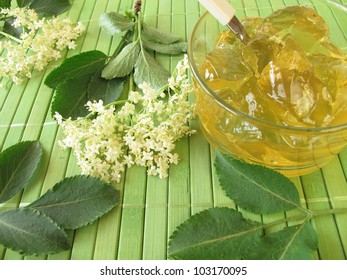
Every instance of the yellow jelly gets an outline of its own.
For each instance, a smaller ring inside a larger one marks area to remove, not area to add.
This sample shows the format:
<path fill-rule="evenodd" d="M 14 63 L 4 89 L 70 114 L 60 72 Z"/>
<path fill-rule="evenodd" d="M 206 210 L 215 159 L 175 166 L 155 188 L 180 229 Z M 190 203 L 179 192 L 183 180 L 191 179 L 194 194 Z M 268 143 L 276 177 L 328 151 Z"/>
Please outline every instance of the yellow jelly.
<path fill-rule="evenodd" d="M 215 50 L 209 53 L 201 70 L 202 75 L 206 80 L 207 85 L 216 92 L 229 104 L 243 112 L 260 119 L 281 125 L 300 127 L 323 127 L 347 122 L 347 63 L 346 56 L 329 38 L 329 31 L 325 22 L 314 10 L 305 7 L 293 6 L 276 11 L 266 18 L 246 18 L 242 22 L 251 38 L 249 43 L 243 44 L 229 31 L 222 32 L 217 41 Z"/>

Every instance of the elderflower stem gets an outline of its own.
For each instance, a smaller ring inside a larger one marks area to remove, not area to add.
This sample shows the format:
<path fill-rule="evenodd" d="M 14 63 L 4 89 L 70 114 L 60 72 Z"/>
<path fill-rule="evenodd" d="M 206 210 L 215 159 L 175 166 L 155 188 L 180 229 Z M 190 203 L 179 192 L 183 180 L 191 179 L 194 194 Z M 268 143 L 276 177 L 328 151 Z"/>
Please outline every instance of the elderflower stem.
<path fill-rule="evenodd" d="M 121 51 L 124 47 L 127 41 L 127 37 L 130 35 L 131 31 L 129 30 L 124 34 L 125 35 L 121 37 L 121 40 L 118 45 L 113 54 L 110 58 L 111 59 L 115 58 Z"/>
<path fill-rule="evenodd" d="M 128 92 L 134 91 L 134 75 L 132 71 L 129 76 L 129 87 Z"/>
<path fill-rule="evenodd" d="M 103 107 L 106 109 L 110 108 L 111 106 L 115 106 L 119 105 L 124 104 L 129 101 L 127 100 L 120 100 L 113 102 L 109 103 Z"/>
<path fill-rule="evenodd" d="M 134 42 L 139 39 L 141 46 L 142 49 L 141 30 L 142 32 L 141 17 L 141 12 L 137 12 L 139 13 L 135 15 L 136 20 L 137 24 L 135 28 L 134 36 L 133 40 Z"/>
<path fill-rule="evenodd" d="M 139 30 L 137 33 L 135 29 L 135 31 L 133 37 L 133 38 L 134 43 L 137 39 L 138 33 L 141 32 L 141 21 L 138 16 L 138 14 L 141 10 L 141 6 L 142 2 L 141 0 L 137 0 L 134 4 L 134 10 L 135 18 L 138 24 L 137 26 L 140 26 Z M 128 40 L 128 36 L 132 33 L 132 30 L 128 30 L 125 34 L 125 35 L 120 38 L 122 38 L 114 52 L 112 56 L 111 55 L 111 59 L 115 58 L 121 51 L 124 47 Z"/>
<path fill-rule="evenodd" d="M 162 92 L 166 90 L 168 90 L 168 84 L 166 84 L 160 88 L 158 88 L 160 89 L 156 91 L 158 92 Z"/>
<path fill-rule="evenodd" d="M 22 40 L 19 39 L 5 32 L 1 31 L 0 30 L 0 34 L 4 36 L 8 39 L 10 39 L 20 44 L 21 42 L 22 44 Z"/>
<path fill-rule="evenodd" d="M 136 16 L 137 18 L 137 32 L 135 32 L 137 35 L 137 40 L 138 38 L 140 45 L 141 53 L 144 57 L 144 48 L 142 38 L 142 33 L 141 16 L 141 12 L 140 10 Z"/>

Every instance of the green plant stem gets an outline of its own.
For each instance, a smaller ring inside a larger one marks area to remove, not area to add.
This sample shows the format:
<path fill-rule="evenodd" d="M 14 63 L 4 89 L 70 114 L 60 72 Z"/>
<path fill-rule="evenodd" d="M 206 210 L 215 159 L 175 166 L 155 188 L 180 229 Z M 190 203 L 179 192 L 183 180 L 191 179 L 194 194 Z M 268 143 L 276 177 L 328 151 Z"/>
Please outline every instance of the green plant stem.
<path fill-rule="evenodd" d="M 320 216 L 323 216 L 331 214 L 347 214 L 347 208 L 339 208 L 335 209 L 319 210 L 315 210 L 311 211 L 312 215 L 311 213 L 312 218 Z"/>
<path fill-rule="evenodd" d="M 162 92 L 166 90 L 168 90 L 169 85 L 167 84 L 165 84 L 165 85 L 158 89 L 157 92 Z"/>
<path fill-rule="evenodd" d="M 110 58 L 111 59 L 115 58 L 121 51 L 125 46 L 128 40 L 129 39 L 127 39 L 131 32 L 131 30 L 129 30 L 124 34 L 125 35 L 121 37 L 121 40 L 117 46 L 117 47 L 114 52 Z"/>
<path fill-rule="evenodd" d="M 305 220 L 303 221 L 305 222 L 312 219 L 316 217 L 329 215 L 332 214 L 347 214 L 347 208 L 337 208 L 337 209 L 317 210 L 315 210 L 311 211 L 306 209 L 307 211 L 307 215 L 299 215 L 287 218 L 284 218 L 267 224 L 263 224 L 262 227 L 264 229 L 269 228 L 288 222 L 297 222 L 301 220 Z"/>
<path fill-rule="evenodd" d="M 135 25 L 133 38 L 133 42 L 135 42 L 139 40 L 141 45 L 141 36 L 140 38 L 141 32 L 141 27 L 142 29 L 140 17 L 136 14 L 135 15 L 135 20 L 136 18 L 137 25 Z M 132 70 L 129 76 L 129 84 L 128 95 L 129 93 L 129 92 L 134 91 L 134 73 Z"/>
<path fill-rule="evenodd" d="M 294 204 L 292 204 L 297 206 L 296 210 L 297 209 L 305 213 L 309 216 L 312 215 L 312 211 L 308 209 L 304 208 L 303 207 L 299 205 Z"/>
<path fill-rule="evenodd" d="M 142 45 L 141 32 L 142 28 L 141 19 L 141 12 L 137 13 L 139 14 L 135 14 L 136 23 L 137 23 L 134 27 L 133 43 L 134 42 L 139 41 L 141 48 L 142 51 Z"/>
<path fill-rule="evenodd" d="M 111 106 L 115 106 L 123 104 L 129 101 L 127 100 L 120 100 L 113 102 L 109 103 L 103 107 L 106 109 L 110 108 Z"/>
<path fill-rule="evenodd" d="M 19 39 L 5 32 L 1 31 L 0 30 L 0 35 L 2 35 L 9 39 L 14 41 L 20 44 L 21 42 L 22 44 L 22 40 Z"/>
<path fill-rule="evenodd" d="M 128 92 L 134 91 L 134 75 L 132 71 L 129 76 L 129 88 Z"/>
<path fill-rule="evenodd" d="M 140 44 L 141 54 L 144 55 L 143 52 L 144 52 L 144 48 L 142 40 L 142 33 L 141 16 L 141 12 L 138 12 L 137 16 L 136 14 L 137 20 L 137 32 L 136 32 L 138 37 L 136 38 L 138 39 Z"/>
<path fill-rule="evenodd" d="M 310 215 L 297 215 L 292 217 L 280 219 L 270 223 L 264 224 L 261 225 L 261 228 L 264 229 L 270 228 L 278 225 L 283 224 L 287 222 L 297 222 L 302 220 L 306 220 L 305 221 L 310 219 Z"/>

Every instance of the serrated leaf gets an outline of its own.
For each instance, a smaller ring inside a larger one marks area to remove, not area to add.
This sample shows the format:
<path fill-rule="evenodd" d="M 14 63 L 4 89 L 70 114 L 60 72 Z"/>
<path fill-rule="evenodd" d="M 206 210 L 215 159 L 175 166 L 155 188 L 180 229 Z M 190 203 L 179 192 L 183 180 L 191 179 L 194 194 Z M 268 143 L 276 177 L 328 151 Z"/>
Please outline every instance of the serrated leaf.
<path fill-rule="evenodd" d="M 288 227 L 280 231 L 272 233 L 264 237 L 258 245 L 257 247 L 254 247 L 254 251 L 255 255 L 252 257 L 255 259 L 274 260 L 308 260 L 313 258 L 313 252 L 317 249 L 318 243 L 316 233 L 312 226 L 309 222 L 307 222 L 302 224 L 294 226 Z"/>
<path fill-rule="evenodd" d="M 188 43 L 184 42 L 169 44 L 163 44 L 157 43 L 143 39 L 142 40 L 143 42 L 145 47 L 153 50 L 157 52 L 165 54 L 169 54 L 176 55 L 187 51 L 187 44 Z"/>
<path fill-rule="evenodd" d="M 33 0 L 28 3 L 30 1 L 25 1 L 30 9 L 34 9 L 39 15 L 44 16 L 55 16 L 61 14 L 67 10 L 70 6 L 70 1 L 68 0 Z"/>
<path fill-rule="evenodd" d="M 96 73 L 68 80 L 64 83 L 59 85 L 56 89 L 56 93 L 51 106 L 51 112 L 53 116 L 57 112 L 65 118 L 77 119 L 79 117 L 83 117 L 89 114 L 89 112 L 84 105 L 89 101 L 97 100 L 96 101 L 102 100 L 106 104 L 116 101 L 122 93 L 123 87 L 125 80 L 120 78 L 111 80 L 107 80 L 100 77 L 101 73 L 101 69 Z"/>
<path fill-rule="evenodd" d="M 53 116 L 57 112 L 65 118 L 69 118 L 76 119 L 88 115 L 88 112 L 84 105 L 89 101 L 88 92 L 89 85 L 93 75 L 92 75 L 82 77 L 68 80 L 64 83 L 59 85 L 56 90 L 56 93 L 53 100 L 51 107 L 51 112 Z"/>
<path fill-rule="evenodd" d="M 155 28 L 151 27 L 144 23 L 142 24 L 143 28 L 143 33 L 150 39 L 158 43 L 167 44 L 172 44 L 177 42 L 181 40 L 181 37 L 175 35 L 170 33 L 163 32 Z"/>
<path fill-rule="evenodd" d="M 71 79 L 78 79 L 85 76 L 92 75 L 100 69 L 104 67 L 107 56 L 101 51 L 94 50 L 92 51 L 84 52 L 75 56 L 65 59 L 63 63 L 52 71 L 49 74 L 45 80 L 46 85 L 51 88 L 55 88 L 59 85 Z"/>
<path fill-rule="evenodd" d="M 168 79 L 170 76 L 169 72 L 162 67 L 153 57 L 143 50 L 140 54 L 137 62 L 135 66 L 134 79 L 135 83 L 138 85 L 144 82 L 150 85 L 155 89 L 159 89 L 168 83 Z"/>
<path fill-rule="evenodd" d="M 106 31 L 112 35 L 114 35 L 124 31 L 126 31 L 134 27 L 135 23 L 131 20 L 123 15 L 115 12 L 111 12 L 109 13 L 105 13 L 101 14 L 100 19 L 100 26 Z"/>
<path fill-rule="evenodd" d="M 27 186 L 31 179 L 40 162 L 42 155 L 42 147 L 38 141 L 25 141 L 14 145 L 10 147 L 1 153 L 0 154 L 0 204 L 8 200 L 19 192 Z"/>
<path fill-rule="evenodd" d="M 112 79 L 118 77 L 123 77 L 129 75 L 133 69 L 138 59 L 140 51 L 140 45 L 138 41 L 135 41 L 125 46 L 117 56 L 109 61 L 103 70 L 101 76 L 106 79 Z"/>
<path fill-rule="evenodd" d="M 66 233 L 56 224 L 49 218 L 38 212 L 32 209 L 15 209 L 0 213 L 0 243 L 9 248 L 25 254 L 44 254 L 55 253 L 61 251 L 66 250 L 70 247 L 67 238 Z"/>
<path fill-rule="evenodd" d="M 289 210 L 300 206 L 300 197 L 294 184 L 287 178 L 281 174 L 271 169 L 262 166 L 249 164 L 243 161 L 238 160 L 231 157 L 218 151 L 216 156 L 215 165 L 220 183 L 227 196 L 235 201 L 241 207 L 254 213 L 263 214 Z"/>
<path fill-rule="evenodd" d="M 96 73 L 92 78 L 88 88 L 89 95 L 91 99 L 92 100 L 96 100 L 96 101 L 100 100 L 100 99 L 104 101 L 104 104 L 109 104 L 109 103 L 117 101 L 123 92 L 124 84 L 127 80 L 124 78 L 116 78 L 109 80 L 105 79 L 101 77 L 101 73 Z"/>
<path fill-rule="evenodd" d="M 169 257 L 175 259 L 201 259 L 205 260 L 228 259 L 247 259 L 253 244 L 257 244 L 262 233 L 262 225 L 256 222 L 244 219 L 240 213 L 232 209 L 226 208 L 212 208 L 194 215 L 178 227 L 170 238 L 169 245 Z"/>
<path fill-rule="evenodd" d="M 6 33 L 17 38 L 19 38 L 23 31 L 23 27 L 15 27 L 12 25 L 14 21 L 14 18 L 9 18 L 4 21 L 3 30 Z"/>
<path fill-rule="evenodd" d="M 10 8 L 11 6 L 11 1 L 13 0 L 0 0 L 0 8 Z"/>
<path fill-rule="evenodd" d="M 112 186 L 96 178 L 84 176 L 81 175 L 65 179 L 58 183 L 50 190 L 37 200 L 26 207 L 33 208 L 46 215 L 56 222 L 57 224 L 66 229 L 76 229 L 91 223 L 108 212 L 118 204 L 119 200 L 119 191 L 115 190 Z"/>

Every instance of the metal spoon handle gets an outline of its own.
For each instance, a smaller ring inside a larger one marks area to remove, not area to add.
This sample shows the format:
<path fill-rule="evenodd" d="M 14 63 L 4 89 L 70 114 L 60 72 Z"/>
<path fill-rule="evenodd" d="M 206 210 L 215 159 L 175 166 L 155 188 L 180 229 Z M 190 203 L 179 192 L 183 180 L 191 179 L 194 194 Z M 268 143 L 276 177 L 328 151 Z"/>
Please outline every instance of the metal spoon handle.
<path fill-rule="evenodd" d="M 226 25 L 233 33 L 235 33 L 240 40 L 245 43 L 248 41 L 248 36 L 244 28 L 238 19 L 235 15 L 236 11 L 230 4 L 228 0 L 197 0 L 222 24 L 222 25 Z"/>

